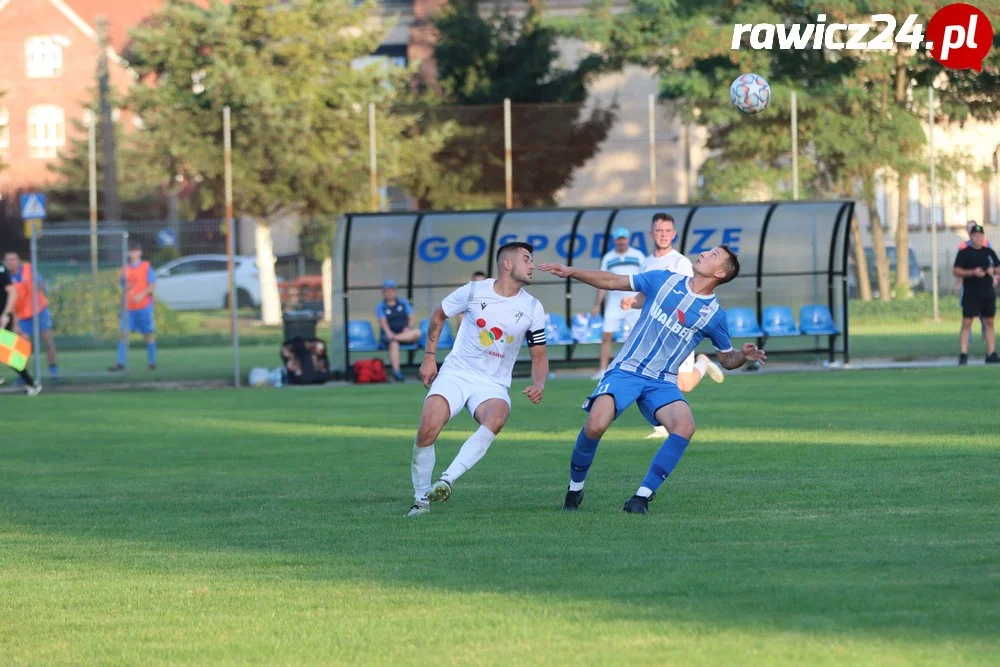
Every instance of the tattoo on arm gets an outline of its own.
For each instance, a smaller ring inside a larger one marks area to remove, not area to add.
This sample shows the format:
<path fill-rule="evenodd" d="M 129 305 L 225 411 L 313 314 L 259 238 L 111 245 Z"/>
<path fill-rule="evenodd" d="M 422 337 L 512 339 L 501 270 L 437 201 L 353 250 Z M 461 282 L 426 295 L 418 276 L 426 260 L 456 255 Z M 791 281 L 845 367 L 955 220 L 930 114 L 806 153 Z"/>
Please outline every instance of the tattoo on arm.
<path fill-rule="evenodd" d="M 432 319 L 428 325 L 428 329 L 426 337 L 427 343 L 433 343 L 436 347 L 439 337 L 440 329 L 440 325 Z"/>

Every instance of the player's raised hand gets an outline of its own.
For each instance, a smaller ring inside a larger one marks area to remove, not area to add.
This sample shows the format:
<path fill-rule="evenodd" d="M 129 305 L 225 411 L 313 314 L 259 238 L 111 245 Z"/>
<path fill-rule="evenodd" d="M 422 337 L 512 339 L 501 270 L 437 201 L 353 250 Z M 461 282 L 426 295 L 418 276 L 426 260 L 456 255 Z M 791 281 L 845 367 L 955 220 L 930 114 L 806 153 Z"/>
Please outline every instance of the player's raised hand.
<path fill-rule="evenodd" d="M 551 273 L 557 277 L 562 278 L 567 278 L 571 276 L 573 269 L 564 265 L 556 263 L 543 263 L 536 266 L 537 269 L 542 271 Z"/>
<path fill-rule="evenodd" d="M 438 375 L 438 368 L 435 356 L 431 354 L 426 354 L 419 370 L 419 375 L 424 387 L 428 389 Z"/>
<path fill-rule="evenodd" d="M 533 384 L 525 388 L 522 392 L 522 394 L 526 395 L 533 404 L 538 404 L 541 402 L 544 389 L 543 386 Z"/>
<path fill-rule="evenodd" d="M 636 298 L 631 296 L 627 296 L 622 298 L 620 305 L 622 310 L 627 310 L 631 309 L 635 302 Z"/>
<path fill-rule="evenodd" d="M 742 346 L 741 352 L 746 359 L 750 361 L 755 361 L 763 363 L 766 359 L 766 354 L 763 350 L 759 349 L 753 343 L 747 343 Z"/>

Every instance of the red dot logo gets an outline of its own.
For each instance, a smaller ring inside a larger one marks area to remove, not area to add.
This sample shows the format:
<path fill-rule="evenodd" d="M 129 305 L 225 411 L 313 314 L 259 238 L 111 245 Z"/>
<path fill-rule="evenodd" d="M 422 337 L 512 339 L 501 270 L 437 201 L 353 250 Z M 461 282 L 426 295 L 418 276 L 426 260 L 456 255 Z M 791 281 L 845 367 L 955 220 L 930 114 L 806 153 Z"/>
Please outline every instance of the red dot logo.
<path fill-rule="evenodd" d="M 990 21 L 982 11 L 971 5 L 963 3 L 955 3 L 944 7 L 936 12 L 928 22 L 925 44 L 933 58 L 944 67 L 957 70 L 972 69 L 977 72 L 982 72 L 982 62 L 992 46 L 993 30 Z"/>
<path fill-rule="evenodd" d="M 486 326 L 486 322 L 484 319 L 480 318 L 476 320 L 476 324 L 479 328 L 483 328 Z"/>
<path fill-rule="evenodd" d="M 497 327 L 490 328 L 490 334 L 493 340 L 498 340 L 502 338 L 503 334 L 502 330 Z"/>

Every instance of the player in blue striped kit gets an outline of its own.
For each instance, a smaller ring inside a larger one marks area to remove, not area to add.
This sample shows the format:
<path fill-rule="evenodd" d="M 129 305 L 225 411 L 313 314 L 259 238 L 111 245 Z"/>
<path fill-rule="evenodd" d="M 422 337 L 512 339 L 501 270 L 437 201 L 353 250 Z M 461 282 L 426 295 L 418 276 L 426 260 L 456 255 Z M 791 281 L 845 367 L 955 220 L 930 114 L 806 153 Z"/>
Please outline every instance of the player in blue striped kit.
<path fill-rule="evenodd" d="M 739 259 L 725 244 L 700 254 L 693 266 L 693 278 L 667 271 L 651 271 L 629 276 L 567 267 L 557 264 L 541 264 L 537 268 L 561 278 L 569 277 L 601 289 L 639 292 L 645 297 L 640 316 L 630 337 L 584 405 L 588 418 L 578 437 L 571 459 L 571 479 L 563 509 L 577 510 L 582 500 L 584 481 L 595 456 L 600 439 L 613 421 L 633 403 L 653 426 L 662 425 L 671 433 L 654 457 L 648 472 L 636 493 L 623 506 L 625 512 L 645 514 L 656 490 L 676 466 L 695 431 L 695 423 L 690 409 L 676 383 L 678 368 L 704 337 L 710 338 L 722 367 L 736 369 L 748 361 L 765 361 L 765 353 L 749 342 L 738 351 L 731 346 L 725 313 L 714 295 L 715 288 L 734 279 L 739 273 Z"/>

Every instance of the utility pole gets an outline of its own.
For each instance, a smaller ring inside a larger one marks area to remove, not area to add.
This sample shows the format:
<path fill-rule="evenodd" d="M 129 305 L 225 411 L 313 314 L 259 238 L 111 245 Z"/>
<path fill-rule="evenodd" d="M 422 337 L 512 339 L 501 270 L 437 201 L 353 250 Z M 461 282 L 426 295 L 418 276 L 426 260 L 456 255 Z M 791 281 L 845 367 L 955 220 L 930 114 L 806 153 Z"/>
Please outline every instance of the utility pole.
<path fill-rule="evenodd" d="M 105 220 L 117 221 L 121 219 L 121 209 L 117 187 L 116 153 L 110 94 L 108 54 L 108 23 L 106 18 L 102 15 L 97 17 L 98 47 L 98 77 L 99 111 L 102 137 L 104 205 Z"/>

